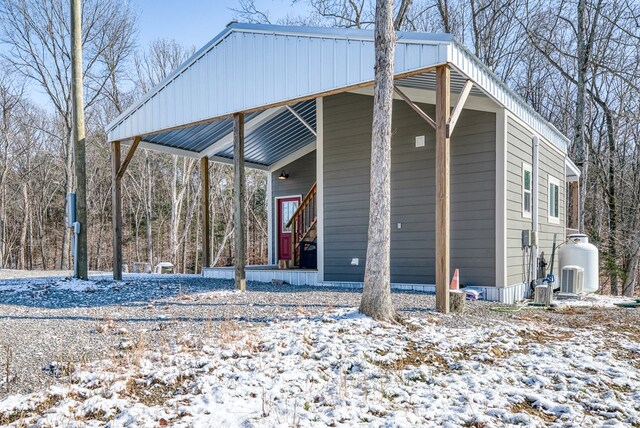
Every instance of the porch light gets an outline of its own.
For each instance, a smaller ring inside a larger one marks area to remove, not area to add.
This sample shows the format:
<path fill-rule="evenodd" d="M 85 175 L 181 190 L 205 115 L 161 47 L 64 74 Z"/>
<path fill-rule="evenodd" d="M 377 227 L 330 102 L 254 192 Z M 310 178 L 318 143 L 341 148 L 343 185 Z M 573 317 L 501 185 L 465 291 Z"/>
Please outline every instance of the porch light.
<path fill-rule="evenodd" d="M 289 177 L 289 173 L 288 175 L 283 169 L 282 171 L 278 178 L 280 180 L 285 180 Z"/>

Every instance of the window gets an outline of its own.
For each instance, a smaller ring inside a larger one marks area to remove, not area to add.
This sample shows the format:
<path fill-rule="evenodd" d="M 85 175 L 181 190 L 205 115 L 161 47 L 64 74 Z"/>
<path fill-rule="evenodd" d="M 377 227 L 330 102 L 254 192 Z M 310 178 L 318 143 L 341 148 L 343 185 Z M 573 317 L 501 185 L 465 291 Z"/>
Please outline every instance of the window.
<path fill-rule="evenodd" d="M 532 169 L 529 164 L 523 163 L 522 168 L 522 216 L 526 218 L 530 218 L 532 209 Z"/>
<path fill-rule="evenodd" d="M 284 201 L 281 208 L 282 212 L 281 217 L 282 225 L 281 223 L 282 232 L 291 232 L 290 228 L 285 225 L 290 221 L 293 216 L 299 205 L 299 201 Z"/>
<path fill-rule="evenodd" d="M 551 223 L 559 223 L 559 191 L 560 187 L 559 182 L 555 177 L 549 176 L 549 183 L 548 198 L 549 202 L 548 207 L 548 221 Z"/>

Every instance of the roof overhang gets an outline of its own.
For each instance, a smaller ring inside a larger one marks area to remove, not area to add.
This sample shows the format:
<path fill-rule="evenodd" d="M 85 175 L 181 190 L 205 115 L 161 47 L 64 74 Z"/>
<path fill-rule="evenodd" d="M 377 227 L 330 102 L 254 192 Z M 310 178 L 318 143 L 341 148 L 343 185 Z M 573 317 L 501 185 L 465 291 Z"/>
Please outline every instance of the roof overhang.
<path fill-rule="evenodd" d="M 139 135 L 142 139 L 141 147 L 193 157 L 209 157 L 215 160 L 232 159 L 231 141 L 232 115 L 239 112 L 245 112 L 246 160 L 257 167 L 272 165 L 315 141 L 315 98 L 335 93 L 352 91 L 373 86 L 374 72 L 374 52 L 373 31 L 367 30 L 276 26 L 233 23 L 153 89 L 114 120 L 107 128 L 109 141 L 127 141 Z M 475 57 L 449 35 L 399 32 L 393 69 L 400 86 L 429 90 L 434 88 L 433 70 L 436 66 L 449 63 L 452 69 L 452 92 L 456 91 L 455 85 L 468 79 L 474 82 L 473 96 L 490 99 L 519 117 L 550 142 L 566 153 L 567 139 L 512 91 Z"/>
<path fill-rule="evenodd" d="M 580 176 L 581 172 L 577 165 L 567 156 L 565 161 L 566 171 L 566 180 L 569 182 L 574 182 L 579 181 Z"/>

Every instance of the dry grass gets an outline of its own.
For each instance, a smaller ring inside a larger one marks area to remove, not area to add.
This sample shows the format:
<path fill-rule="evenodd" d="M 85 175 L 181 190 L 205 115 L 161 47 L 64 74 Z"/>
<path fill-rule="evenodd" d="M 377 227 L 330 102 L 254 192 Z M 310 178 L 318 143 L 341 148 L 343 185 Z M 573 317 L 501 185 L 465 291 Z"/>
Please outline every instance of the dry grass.
<path fill-rule="evenodd" d="M 529 400 L 524 401 L 519 403 L 512 404 L 510 407 L 510 411 L 515 414 L 516 413 L 527 413 L 540 419 L 547 423 L 552 423 L 556 421 L 557 417 L 553 415 L 549 414 L 545 412 L 540 408 L 534 407 L 534 403 Z"/>
<path fill-rule="evenodd" d="M 124 368 L 140 367 L 145 356 L 149 348 L 149 344 L 146 339 L 144 332 L 139 332 L 138 336 L 134 339 L 128 339 L 123 337 L 119 343 L 111 356 L 111 358 L 117 366 Z"/>
<path fill-rule="evenodd" d="M 226 344 L 234 343 L 242 339 L 246 335 L 244 328 L 239 325 L 239 323 L 233 320 L 224 320 L 218 324 L 217 328 L 215 333 L 217 338 L 221 343 Z"/>
<path fill-rule="evenodd" d="M 523 330 L 518 332 L 518 335 L 521 339 L 521 345 L 527 345 L 533 343 L 544 345 L 548 343 L 561 342 L 571 339 L 573 337 L 573 333 L 569 331 L 557 329 L 553 331 L 549 331 L 541 329 L 530 329 L 528 330 Z"/>
<path fill-rule="evenodd" d="M 619 347 L 612 344 L 608 347 L 613 348 L 613 353 L 615 358 L 628 364 L 635 368 L 640 370 L 640 352 L 624 348 Z"/>
<path fill-rule="evenodd" d="M 105 333 L 115 328 L 115 321 L 109 316 L 105 316 L 103 320 L 97 324 L 97 325 L 94 330 L 98 333 Z"/>
<path fill-rule="evenodd" d="M 159 382 L 155 382 L 150 385 L 143 379 L 137 378 L 132 378 L 128 380 L 125 388 L 124 393 L 127 396 L 135 399 L 146 406 L 151 407 L 164 405 L 166 401 L 174 396 L 177 388 L 180 385 L 168 385 Z"/>
<path fill-rule="evenodd" d="M 4 345 L 5 360 L 3 366 L 3 374 L 5 386 L 6 390 L 9 390 L 10 383 L 12 378 L 11 373 L 11 367 L 13 356 L 13 349 L 8 345 Z"/>
<path fill-rule="evenodd" d="M 17 421 L 30 417 L 36 417 L 41 415 L 51 408 L 57 405 L 63 398 L 62 396 L 53 394 L 55 395 L 50 395 L 43 401 L 37 404 L 34 408 L 30 409 L 13 411 L 12 413 L 0 414 L 0 425 L 5 426 L 16 422 Z"/>
<path fill-rule="evenodd" d="M 556 309 L 555 312 L 557 313 L 565 315 L 581 315 L 588 314 L 590 310 L 594 310 L 592 309 L 587 307 L 571 306 L 566 306 Z"/>
<path fill-rule="evenodd" d="M 101 409 L 97 409 L 99 410 L 93 410 L 86 412 L 83 414 L 81 419 L 86 420 L 93 420 L 101 422 L 106 422 L 110 421 L 113 417 L 108 417 L 106 412 Z"/>
<path fill-rule="evenodd" d="M 520 311 L 516 319 L 522 320 L 528 323 L 534 321 L 540 324 L 548 326 L 553 329 L 563 328 L 574 329 L 584 329 L 591 330 L 594 328 L 599 328 L 605 331 L 618 332 L 624 334 L 631 340 L 640 341 L 640 310 L 636 309 L 630 309 L 603 307 L 586 307 L 566 306 L 542 313 L 538 311 Z"/>
<path fill-rule="evenodd" d="M 403 370 L 409 366 L 418 367 L 422 365 L 426 365 L 443 369 L 448 369 L 449 363 L 443 356 L 437 353 L 434 349 L 430 349 L 422 346 L 416 342 L 409 340 L 403 350 L 404 355 L 400 358 L 392 361 L 383 361 L 376 359 L 370 359 L 371 363 L 386 370 Z M 381 350 L 376 353 L 382 356 L 386 355 L 386 351 Z"/>

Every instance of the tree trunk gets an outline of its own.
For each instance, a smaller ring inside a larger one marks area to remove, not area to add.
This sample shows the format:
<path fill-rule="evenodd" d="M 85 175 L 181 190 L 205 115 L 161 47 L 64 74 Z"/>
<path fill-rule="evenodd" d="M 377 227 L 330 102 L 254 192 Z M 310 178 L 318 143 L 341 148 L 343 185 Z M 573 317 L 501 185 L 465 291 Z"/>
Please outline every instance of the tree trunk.
<path fill-rule="evenodd" d="M 174 264 L 174 267 L 177 263 L 176 257 L 177 251 L 177 235 L 179 218 L 178 209 L 177 185 L 178 175 L 178 157 L 174 155 L 173 158 L 173 172 L 171 186 L 171 214 L 169 240 L 169 256 L 170 262 Z"/>
<path fill-rule="evenodd" d="M 393 25 L 393 0 L 377 0 L 376 5 L 375 32 L 375 77 L 371 156 L 370 206 L 367 250 L 363 292 L 359 311 L 377 320 L 394 321 L 397 316 L 391 300 L 390 279 L 390 246 L 391 164 L 391 145 L 393 86 L 393 66 L 396 37 Z"/>
<path fill-rule="evenodd" d="M 73 173 L 73 154 L 71 132 L 73 131 L 67 126 L 65 134 L 66 136 L 65 141 L 67 146 L 66 151 L 65 178 L 65 192 L 68 193 L 72 191 L 74 186 Z M 63 223 L 63 228 L 60 263 L 60 269 L 69 269 L 70 236 L 71 230 L 66 227 L 66 219 Z M 67 200 L 65 194 L 65 200 L 64 204 L 65 210 L 65 217 L 67 210 Z"/>
<path fill-rule="evenodd" d="M 135 240 L 134 238 L 135 254 L 135 261 L 140 261 L 140 245 L 139 240 L 140 220 L 138 208 L 134 213 L 134 232 Z"/>
<path fill-rule="evenodd" d="M 581 170 L 581 174 L 579 179 L 580 191 L 578 221 L 578 227 L 580 232 L 584 232 L 585 221 L 584 220 L 584 208 L 587 195 L 587 183 L 589 160 L 589 152 L 586 146 L 585 133 L 585 84 L 588 60 L 587 56 L 586 35 L 586 20 L 585 16 L 586 10 L 586 0 L 578 0 L 577 21 L 577 65 L 576 112 L 574 130 L 575 135 L 574 140 L 576 163 Z"/>
<path fill-rule="evenodd" d="M 618 295 L 618 252 L 617 229 L 617 212 L 615 166 L 615 159 L 616 149 L 612 113 L 607 106 L 603 106 L 604 110 L 607 128 L 608 156 L 608 176 L 607 203 L 609 223 L 608 246 L 608 265 L 610 280 L 610 289 L 611 295 Z"/>
<path fill-rule="evenodd" d="M 6 241 L 5 243 L 6 235 L 6 192 L 4 179 L 0 187 L 0 268 L 5 268 L 6 250 Z"/>
<path fill-rule="evenodd" d="M 33 269 L 33 251 L 34 247 L 33 236 L 33 209 L 32 211 L 30 208 L 28 218 L 29 216 L 28 235 L 29 248 L 28 257 L 28 269 L 31 270 Z"/>
<path fill-rule="evenodd" d="M 638 275 L 640 267 L 640 236 L 635 241 L 635 250 L 632 255 L 627 265 L 625 279 L 623 285 L 623 295 L 629 297 L 634 297 L 635 293 L 635 286 L 638 279 Z"/>
<path fill-rule="evenodd" d="M 145 201 L 146 236 L 147 254 L 147 262 L 153 266 L 153 244 L 152 221 L 152 211 L 153 203 L 152 182 L 151 165 L 148 151 L 145 151 L 145 161 L 147 185 Z"/>
<path fill-rule="evenodd" d="M 437 7 L 442 21 L 443 29 L 445 33 L 452 33 L 452 27 L 450 17 L 449 9 L 448 0 L 437 0 Z"/>
<path fill-rule="evenodd" d="M 19 265 L 20 269 L 27 269 L 26 258 L 27 236 L 28 229 L 29 213 L 30 209 L 29 204 L 28 185 L 26 180 L 22 183 L 23 205 L 23 222 L 21 230 L 20 239 Z"/>

